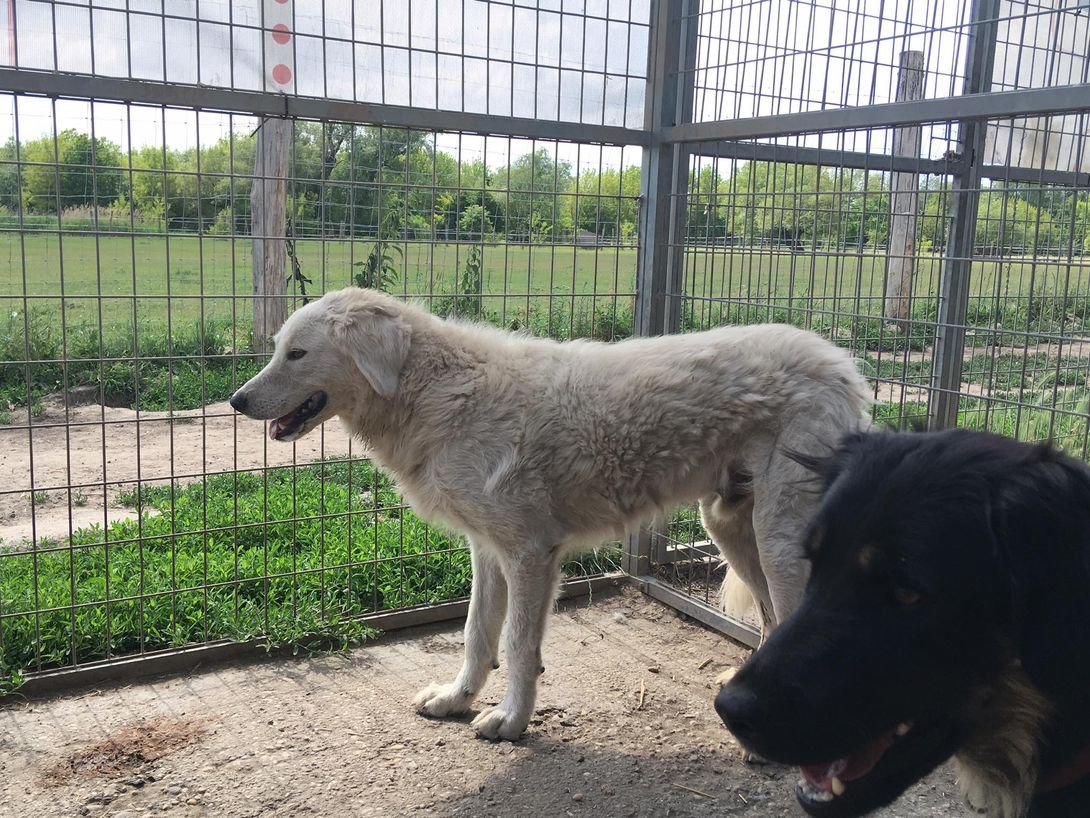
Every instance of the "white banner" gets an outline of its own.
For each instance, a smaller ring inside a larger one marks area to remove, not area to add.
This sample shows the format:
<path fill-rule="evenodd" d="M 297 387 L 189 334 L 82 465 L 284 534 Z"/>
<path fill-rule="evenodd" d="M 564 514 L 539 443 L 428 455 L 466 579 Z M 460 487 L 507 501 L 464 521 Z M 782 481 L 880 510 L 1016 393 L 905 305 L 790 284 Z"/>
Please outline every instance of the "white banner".
<path fill-rule="evenodd" d="M 5 0 L 0 6 L 0 23 L 2 23 L 2 38 L 3 42 L 2 49 L 3 56 L 0 63 L 7 66 L 16 67 L 16 44 L 15 23 L 16 19 L 15 6 L 15 0 Z"/>
<path fill-rule="evenodd" d="M 265 84 L 266 91 L 289 93 L 295 93 L 296 88 L 295 61 L 295 48 L 293 27 L 294 5 L 293 0 L 264 0 L 263 13 L 263 48 Z"/>

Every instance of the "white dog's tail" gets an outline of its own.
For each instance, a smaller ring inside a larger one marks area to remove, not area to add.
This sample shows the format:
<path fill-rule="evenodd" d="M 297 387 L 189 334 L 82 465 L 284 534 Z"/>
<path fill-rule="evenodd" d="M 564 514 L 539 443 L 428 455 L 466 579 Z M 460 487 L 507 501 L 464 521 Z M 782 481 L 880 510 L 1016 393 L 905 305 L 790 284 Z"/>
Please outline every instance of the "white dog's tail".
<path fill-rule="evenodd" d="M 748 588 L 736 571 L 729 570 L 721 586 L 720 593 L 720 608 L 726 615 L 739 620 L 743 619 L 754 605 L 754 599 Z"/>

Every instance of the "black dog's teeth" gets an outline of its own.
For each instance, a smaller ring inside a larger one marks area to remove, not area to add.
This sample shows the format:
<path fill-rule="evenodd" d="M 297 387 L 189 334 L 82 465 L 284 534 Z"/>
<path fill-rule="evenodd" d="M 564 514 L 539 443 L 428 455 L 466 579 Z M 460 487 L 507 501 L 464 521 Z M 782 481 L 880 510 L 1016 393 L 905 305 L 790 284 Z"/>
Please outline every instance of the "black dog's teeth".
<path fill-rule="evenodd" d="M 813 786 L 804 779 L 800 779 L 798 785 L 803 791 L 808 799 L 812 801 L 825 803 L 831 801 L 836 797 L 833 792 L 819 789 Z"/>

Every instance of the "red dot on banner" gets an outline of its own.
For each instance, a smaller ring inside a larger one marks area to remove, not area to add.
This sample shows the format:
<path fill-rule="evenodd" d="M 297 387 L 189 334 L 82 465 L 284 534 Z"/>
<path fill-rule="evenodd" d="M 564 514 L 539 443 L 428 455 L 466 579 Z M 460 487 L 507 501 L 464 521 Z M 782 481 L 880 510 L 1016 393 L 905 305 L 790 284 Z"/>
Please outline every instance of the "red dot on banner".
<path fill-rule="evenodd" d="M 277 83 L 283 85 L 288 83 L 291 81 L 292 75 L 291 69 L 285 64 L 278 64 L 272 68 L 272 77 Z"/>
<path fill-rule="evenodd" d="M 283 23 L 273 26 L 271 38 L 277 43 L 282 45 L 288 43 L 291 37 L 290 29 Z"/>
<path fill-rule="evenodd" d="M 286 4 L 289 0 L 276 0 L 277 3 L 282 5 Z"/>

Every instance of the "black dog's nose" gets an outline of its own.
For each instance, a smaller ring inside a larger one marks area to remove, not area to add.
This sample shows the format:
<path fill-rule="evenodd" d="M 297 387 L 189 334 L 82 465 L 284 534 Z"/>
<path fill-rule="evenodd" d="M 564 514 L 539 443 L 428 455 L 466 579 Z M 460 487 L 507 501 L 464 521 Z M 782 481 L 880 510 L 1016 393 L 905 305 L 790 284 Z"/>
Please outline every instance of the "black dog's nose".
<path fill-rule="evenodd" d="M 247 404 L 247 397 L 241 390 L 234 393 L 229 400 L 230 405 L 239 413 L 245 413 Z"/>
<path fill-rule="evenodd" d="M 766 709 L 757 694 L 747 686 L 730 683 L 720 689 L 715 700 L 715 709 L 728 728 L 743 744 L 755 737 L 765 724 Z"/>

